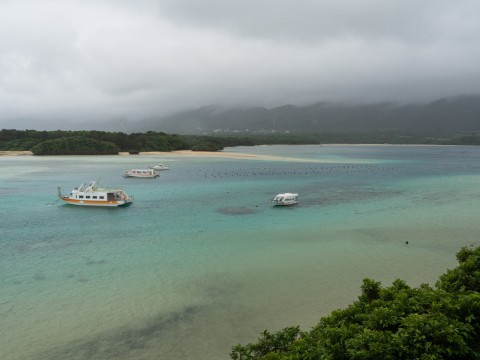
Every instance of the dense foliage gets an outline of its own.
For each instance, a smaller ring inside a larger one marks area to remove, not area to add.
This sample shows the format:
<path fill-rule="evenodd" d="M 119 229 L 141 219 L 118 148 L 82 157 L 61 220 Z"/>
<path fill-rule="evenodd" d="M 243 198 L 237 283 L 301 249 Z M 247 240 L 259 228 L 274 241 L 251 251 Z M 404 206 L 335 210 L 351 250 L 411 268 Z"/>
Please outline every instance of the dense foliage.
<path fill-rule="evenodd" d="M 285 144 L 297 145 L 304 144 L 410 144 L 449 145 L 480 145 L 480 134 L 476 133 L 438 133 L 434 134 L 425 132 L 408 133 L 392 132 L 382 132 L 342 133 L 338 132 L 306 133 L 283 133 L 261 134 L 251 134 L 239 133 L 236 135 L 227 134 L 216 135 L 220 139 L 234 139 L 242 145 L 262 145 Z"/>
<path fill-rule="evenodd" d="M 429 359 L 453 359 L 457 360 L 480 359 L 480 248 L 465 248 L 457 254 L 458 266 L 442 275 L 433 288 L 428 285 L 422 285 L 417 288 L 411 288 L 403 280 L 397 280 L 389 287 L 382 287 L 381 284 L 370 279 L 364 279 L 358 300 L 345 309 L 332 312 L 330 316 L 324 317 L 311 331 L 303 332 L 297 327 L 288 327 L 274 334 L 264 330 L 257 343 L 234 346 L 230 355 L 234 360 L 293 360 L 326 359 L 336 360 L 357 359 Z"/>
<path fill-rule="evenodd" d="M 0 133 L 0 151 L 29 151 L 42 149 L 42 154 L 55 154 L 47 149 L 55 150 L 61 143 L 70 145 L 59 147 L 66 151 L 73 148 L 83 148 L 86 144 L 82 139 L 89 139 L 114 144 L 120 151 L 133 153 L 155 151 L 169 151 L 190 149 L 194 151 L 219 151 L 226 147 L 277 144 L 330 144 L 334 143 L 355 144 L 377 144 L 381 143 L 398 144 L 480 145 L 480 135 L 475 133 L 467 134 L 456 134 L 452 133 L 432 135 L 428 134 L 372 133 L 312 133 L 306 134 L 290 133 L 252 134 L 254 133 L 220 134 L 207 136 L 166 134 L 162 132 L 131 133 L 95 131 L 46 131 L 2 129 Z M 37 147 L 41 143 L 58 139 L 58 141 Z M 89 153 L 95 154 L 100 153 L 97 149 L 92 148 Z M 93 146 L 95 142 L 88 143 Z"/>
<path fill-rule="evenodd" d="M 191 136 L 171 135 L 160 132 L 152 132 L 127 134 L 120 132 L 82 131 L 59 131 L 12 130 L 4 129 L 0 131 L 0 150 L 8 151 L 31 151 L 37 155 L 78 154 L 115 154 L 120 151 L 136 153 L 140 152 L 185 150 L 186 149 L 216 151 L 221 150 L 226 146 L 232 146 L 237 144 L 237 140 L 226 139 L 220 140 L 213 137 L 203 136 Z"/>
<path fill-rule="evenodd" d="M 119 153 L 119 149 L 113 142 L 101 141 L 83 137 L 65 137 L 67 138 L 62 138 L 44 141 L 32 147 L 31 151 L 36 155 L 59 155 L 63 154 L 76 155 L 115 155 Z"/>

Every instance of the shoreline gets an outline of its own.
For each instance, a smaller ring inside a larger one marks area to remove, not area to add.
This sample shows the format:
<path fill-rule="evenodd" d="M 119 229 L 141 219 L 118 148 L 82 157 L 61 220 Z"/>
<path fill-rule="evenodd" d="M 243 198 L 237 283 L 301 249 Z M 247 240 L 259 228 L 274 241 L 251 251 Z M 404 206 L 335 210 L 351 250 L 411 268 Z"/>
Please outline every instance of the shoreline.
<path fill-rule="evenodd" d="M 0 156 L 31 156 L 34 154 L 30 151 L 0 151 Z"/>
<path fill-rule="evenodd" d="M 267 160 L 272 160 L 287 159 L 287 158 L 265 155 L 261 155 L 242 153 L 225 153 L 221 151 L 216 152 L 184 150 L 175 150 L 177 151 L 165 152 L 160 151 L 144 152 L 139 152 L 138 155 L 156 155 L 169 156 L 173 155 L 196 156 L 222 157 L 233 158 Z M 326 147 L 333 146 L 355 146 L 368 147 L 391 146 L 421 147 L 430 146 L 459 146 L 457 145 L 425 144 L 343 144 L 339 143 L 337 144 L 319 144 L 316 146 L 322 146 Z M 30 151 L 0 151 L 0 157 L 5 156 L 33 156 L 34 154 Z M 136 155 L 125 152 L 119 152 L 116 156 L 134 156 Z M 288 158 L 291 160 L 299 161 L 299 158 Z M 270 145 L 255 145 L 258 146 L 272 146 Z M 293 147 L 298 145 L 289 145 Z"/>
<path fill-rule="evenodd" d="M 263 161 L 272 161 L 295 162 L 324 163 L 332 163 L 339 162 L 339 160 L 323 159 L 312 159 L 302 158 L 286 157 L 270 155 L 262 155 L 243 153 L 227 153 L 219 151 L 219 152 L 198 151 L 186 150 L 176 150 L 178 151 L 166 152 L 140 152 L 134 155 L 127 152 L 120 152 L 116 155 L 110 155 L 113 156 L 132 156 L 134 157 L 140 155 L 149 156 L 158 155 L 166 157 L 174 156 L 195 157 L 219 158 L 236 159 L 245 159 Z M 27 156 L 33 156 L 33 153 L 29 151 L 0 151 L 0 157 Z M 53 156 L 76 156 L 74 155 L 50 155 Z M 96 156 L 95 154 L 90 156 Z"/>
<path fill-rule="evenodd" d="M 262 155 L 242 153 L 227 153 L 219 151 L 219 152 L 198 151 L 186 150 L 176 150 L 178 151 L 166 152 L 140 152 L 139 155 L 158 155 L 167 156 L 178 155 L 182 156 L 203 157 L 214 157 L 234 159 L 244 159 L 266 161 L 281 161 L 304 162 L 319 162 L 323 163 L 330 162 L 330 160 L 326 160 L 304 159 L 300 158 L 284 157 L 269 155 Z"/>

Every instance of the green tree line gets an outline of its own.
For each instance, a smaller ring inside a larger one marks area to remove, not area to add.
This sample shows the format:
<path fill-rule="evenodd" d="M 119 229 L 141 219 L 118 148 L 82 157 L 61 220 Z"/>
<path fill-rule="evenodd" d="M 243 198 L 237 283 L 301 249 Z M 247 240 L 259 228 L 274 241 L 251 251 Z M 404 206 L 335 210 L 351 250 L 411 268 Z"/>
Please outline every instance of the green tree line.
<path fill-rule="evenodd" d="M 169 134 L 151 131 L 144 133 L 136 133 L 128 134 L 120 132 L 88 131 L 44 131 L 1 129 L 0 134 L 0 150 L 7 151 L 31 151 L 37 155 L 55 155 L 64 154 L 79 155 L 116 154 L 120 151 L 135 153 L 139 152 L 158 151 L 190 150 L 217 151 L 221 150 L 226 146 L 234 146 L 238 144 L 238 140 L 225 138 L 219 139 L 212 136 L 192 136 Z"/>
<path fill-rule="evenodd" d="M 235 360 L 315 360 L 321 359 L 338 360 L 367 360 L 422 359 L 427 360 L 440 359 L 463 360 L 480 359 L 480 247 L 464 247 L 457 254 L 458 266 L 440 276 L 434 287 L 424 284 L 416 288 L 409 287 L 403 280 L 396 280 L 390 287 L 382 287 L 380 283 L 370 279 L 364 279 L 359 299 L 345 309 L 336 310 L 329 315 L 320 319 L 319 323 L 309 331 L 301 331 L 298 326 L 289 327 L 274 333 L 264 330 L 257 342 L 233 347 L 229 357 Z"/>
<path fill-rule="evenodd" d="M 211 135 L 181 135 L 150 131 L 143 133 L 132 133 L 97 131 L 48 131 L 1 129 L 0 134 L 0 151 L 30 151 L 38 155 L 71 154 L 115 154 L 120 151 L 125 152 L 171 151 L 180 150 L 209 151 L 219 151 L 227 147 L 278 144 L 330 144 L 334 143 L 355 144 L 430 144 L 453 145 L 480 145 L 480 134 L 474 133 L 463 134 L 451 133 L 433 135 L 428 134 L 384 133 L 312 133 L 308 134 L 290 133 L 257 134 L 251 133 Z"/>

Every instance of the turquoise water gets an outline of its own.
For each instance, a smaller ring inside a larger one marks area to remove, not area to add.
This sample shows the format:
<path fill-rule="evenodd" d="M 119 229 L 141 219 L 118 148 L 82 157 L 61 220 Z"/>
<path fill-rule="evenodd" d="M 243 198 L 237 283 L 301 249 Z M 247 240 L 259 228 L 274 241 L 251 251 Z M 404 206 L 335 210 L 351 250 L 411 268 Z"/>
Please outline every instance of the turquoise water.
<path fill-rule="evenodd" d="M 307 329 L 332 310 L 346 306 L 357 298 L 363 277 L 370 277 L 387 285 L 399 277 L 413 286 L 434 282 L 446 269 L 456 266 L 455 254 L 463 245 L 478 244 L 480 183 L 480 147 L 403 146 L 258 146 L 226 149 L 225 153 L 246 153 L 267 157 L 254 159 L 169 155 L 57 157 L 0 157 L 0 274 L 0 359 L 227 359 L 232 345 L 254 341 L 264 329 L 275 330 L 298 324 Z M 56 198 L 58 185 L 66 192 L 83 182 L 97 179 L 104 185 L 119 185 L 136 199 L 131 207 L 113 209 L 78 207 L 59 203 Z M 172 170 L 162 172 L 159 179 L 125 179 L 121 175 L 127 168 L 148 166 L 167 162 Z M 288 208 L 272 208 L 268 202 L 275 194 L 288 191 L 300 193 L 300 205 Z"/>

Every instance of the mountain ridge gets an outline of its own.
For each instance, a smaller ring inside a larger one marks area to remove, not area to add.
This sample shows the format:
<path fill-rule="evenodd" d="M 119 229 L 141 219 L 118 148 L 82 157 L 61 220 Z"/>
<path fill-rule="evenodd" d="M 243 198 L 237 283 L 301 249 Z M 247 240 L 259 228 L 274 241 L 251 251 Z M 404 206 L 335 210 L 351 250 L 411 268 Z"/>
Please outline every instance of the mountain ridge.
<path fill-rule="evenodd" d="M 140 121 L 134 124 L 135 131 L 163 131 L 168 133 L 191 134 L 205 134 L 215 132 L 325 132 L 417 131 L 435 131 L 439 132 L 456 131 L 480 131 L 480 95 L 460 95 L 436 100 L 427 104 L 408 104 L 400 105 L 389 102 L 369 104 L 355 104 L 320 102 L 309 105 L 301 106 L 288 104 L 272 108 L 258 106 L 246 107 L 223 108 L 219 106 L 210 105 L 191 110 L 181 112 L 168 116 Z"/>
<path fill-rule="evenodd" d="M 438 99 L 428 103 L 418 103 L 400 104 L 392 102 L 364 103 L 339 103 L 320 101 L 307 105 L 297 105 L 287 104 L 270 108 L 259 106 L 244 106 L 228 107 L 217 105 L 207 105 L 194 109 L 182 111 L 166 116 L 151 116 L 143 120 L 134 121 L 123 118 L 100 121 L 87 120 L 80 122 L 54 120 L 38 122 L 17 119 L 0 123 L 0 128 L 10 128 L 7 123 L 18 129 L 55 130 L 85 130 L 118 131 L 128 133 L 154 131 L 186 135 L 202 135 L 220 133 L 358 133 L 393 132 L 436 134 L 451 132 L 480 132 L 480 95 L 459 95 Z"/>

